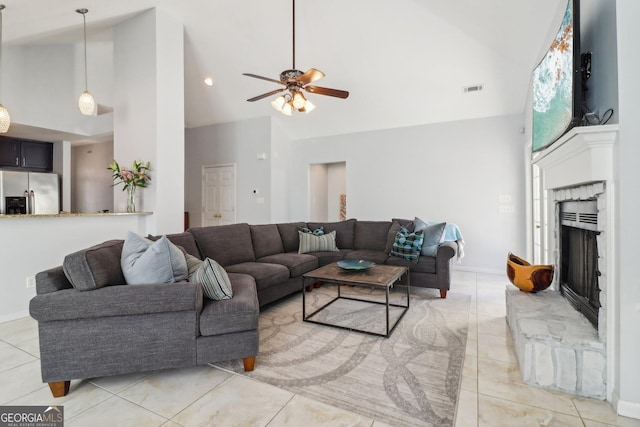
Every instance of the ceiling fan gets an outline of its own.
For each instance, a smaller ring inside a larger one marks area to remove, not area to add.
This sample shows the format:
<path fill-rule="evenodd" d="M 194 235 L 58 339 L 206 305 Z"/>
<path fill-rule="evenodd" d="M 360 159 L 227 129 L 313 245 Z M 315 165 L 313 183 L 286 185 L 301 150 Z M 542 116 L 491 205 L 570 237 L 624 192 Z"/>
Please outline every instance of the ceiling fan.
<path fill-rule="evenodd" d="M 274 108 L 286 115 L 290 116 L 293 110 L 309 113 L 315 106 L 308 100 L 304 96 L 302 91 L 345 99 L 350 95 L 348 91 L 308 85 L 326 75 L 313 67 L 305 72 L 295 69 L 295 0 L 292 0 L 293 20 L 293 54 L 292 69 L 286 70 L 281 73 L 278 80 L 249 73 L 243 73 L 243 75 L 272 82 L 285 86 L 275 90 L 256 96 L 246 101 L 253 102 L 283 92 L 287 91 L 285 94 L 280 96 L 271 103 Z"/>

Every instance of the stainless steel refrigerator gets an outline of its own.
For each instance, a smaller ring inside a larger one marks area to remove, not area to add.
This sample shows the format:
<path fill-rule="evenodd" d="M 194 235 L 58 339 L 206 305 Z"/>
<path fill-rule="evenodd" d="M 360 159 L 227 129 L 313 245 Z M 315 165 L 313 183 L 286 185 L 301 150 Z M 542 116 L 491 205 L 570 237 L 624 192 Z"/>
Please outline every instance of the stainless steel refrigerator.
<path fill-rule="evenodd" d="M 58 214 L 60 210 L 59 175 L 54 173 L 6 171 L 0 171 L 0 214 Z"/>

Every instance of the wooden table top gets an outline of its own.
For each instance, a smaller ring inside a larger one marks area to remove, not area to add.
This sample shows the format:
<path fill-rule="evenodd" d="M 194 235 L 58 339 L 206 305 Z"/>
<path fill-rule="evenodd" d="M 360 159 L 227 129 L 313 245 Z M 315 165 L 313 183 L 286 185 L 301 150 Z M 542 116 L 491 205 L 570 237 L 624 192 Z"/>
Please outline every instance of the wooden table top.
<path fill-rule="evenodd" d="M 330 282 L 350 284 L 368 285 L 384 287 L 389 287 L 404 274 L 407 272 L 408 268 L 404 266 L 376 265 L 370 269 L 364 270 L 346 270 L 338 266 L 337 263 L 332 263 L 304 274 L 303 277 L 315 279 Z"/>

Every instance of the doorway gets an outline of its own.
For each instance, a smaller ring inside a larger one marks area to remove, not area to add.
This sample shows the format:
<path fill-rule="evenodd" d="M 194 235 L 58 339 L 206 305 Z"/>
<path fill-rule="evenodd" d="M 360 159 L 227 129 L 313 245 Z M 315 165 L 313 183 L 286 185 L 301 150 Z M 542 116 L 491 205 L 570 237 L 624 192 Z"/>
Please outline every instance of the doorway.
<path fill-rule="evenodd" d="M 230 165 L 203 166 L 202 175 L 203 184 L 202 203 L 202 226 L 227 225 L 236 223 L 236 164 Z"/>
<path fill-rule="evenodd" d="M 310 185 L 310 220 L 318 222 L 333 222 L 346 219 L 347 212 L 346 207 L 346 162 L 311 164 L 309 169 Z"/>

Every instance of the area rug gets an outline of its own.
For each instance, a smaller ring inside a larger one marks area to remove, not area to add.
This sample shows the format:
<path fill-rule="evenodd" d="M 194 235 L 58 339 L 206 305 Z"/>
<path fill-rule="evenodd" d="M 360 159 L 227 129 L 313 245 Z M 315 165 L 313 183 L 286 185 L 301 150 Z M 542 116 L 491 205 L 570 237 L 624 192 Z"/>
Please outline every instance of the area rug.
<path fill-rule="evenodd" d="M 447 299 L 441 300 L 435 291 L 428 289 L 412 289 L 409 309 L 389 338 L 378 337 L 357 332 L 302 321 L 302 297 L 301 293 L 263 309 L 259 320 L 260 348 L 254 371 L 244 373 L 241 361 L 217 363 L 217 366 L 334 406 L 341 408 L 396 426 L 453 426 L 465 351 L 470 297 L 450 292 Z M 340 304 L 330 306 L 320 313 L 326 319 L 348 324 L 349 318 L 361 328 L 369 323 L 374 330 L 384 323 L 384 306 L 366 304 L 342 299 Z M 321 306 L 337 293 L 337 286 L 325 285 L 306 294 L 307 310 Z M 380 291 L 357 287 L 353 288 L 343 287 L 341 291 L 361 298 L 380 299 Z M 399 287 L 391 294 L 391 302 L 399 303 L 404 296 L 404 288 Z"/>

